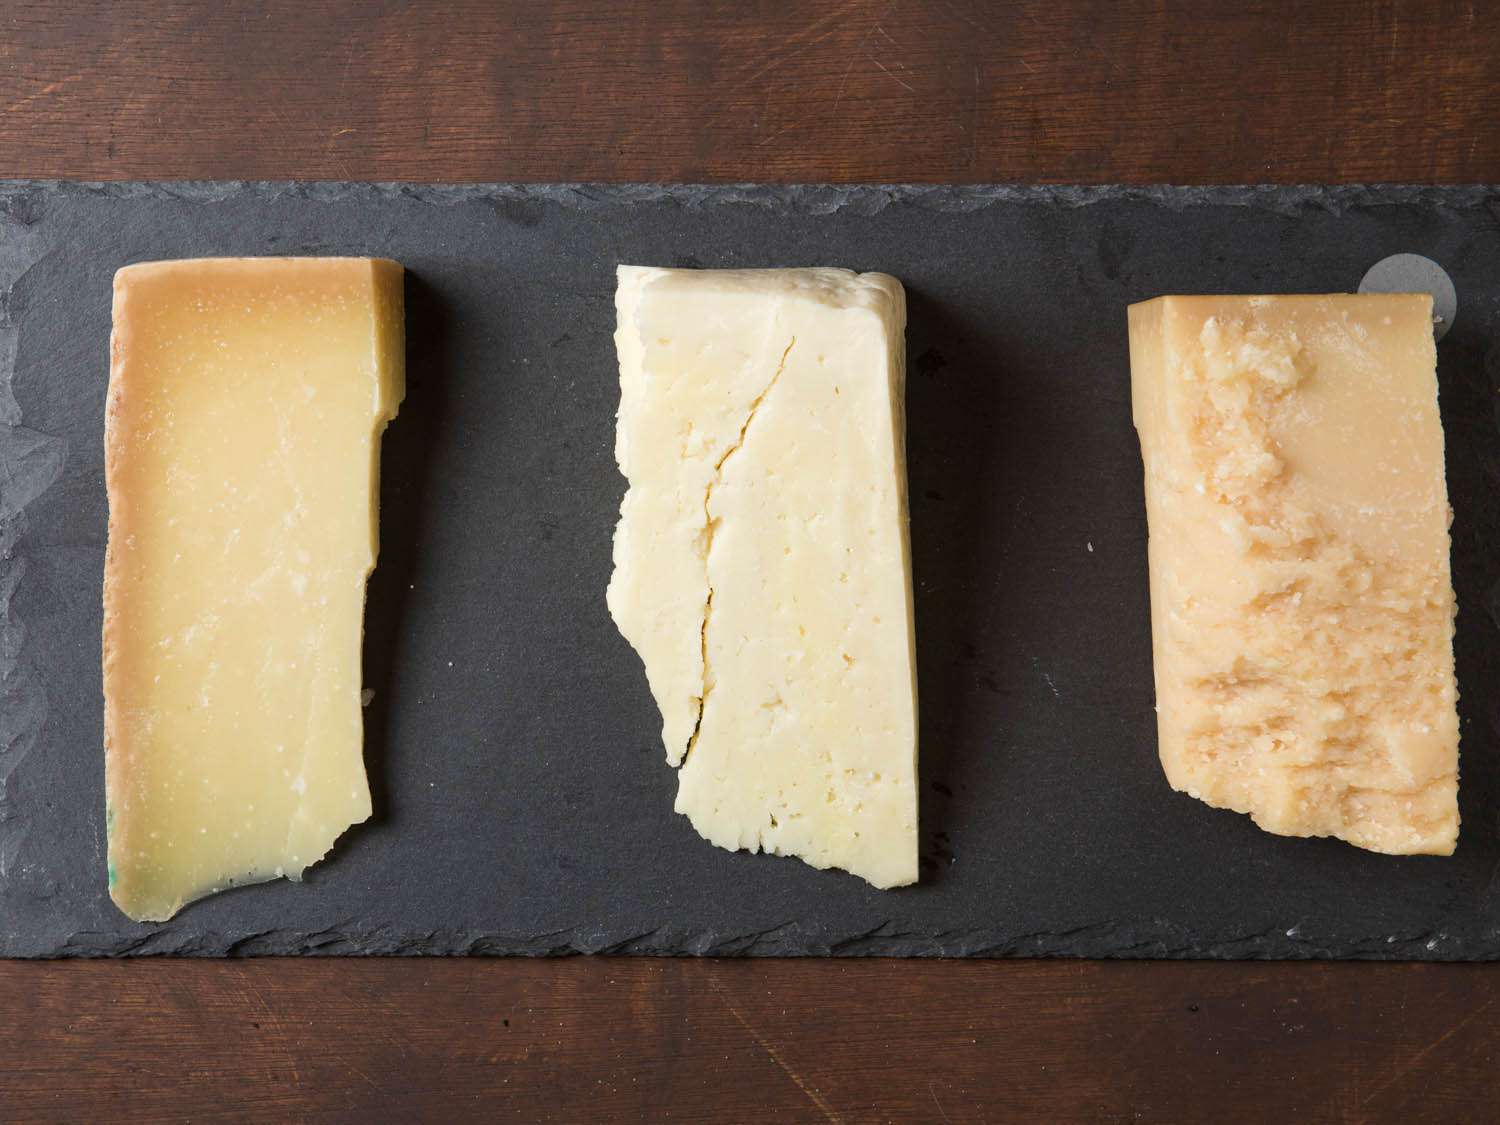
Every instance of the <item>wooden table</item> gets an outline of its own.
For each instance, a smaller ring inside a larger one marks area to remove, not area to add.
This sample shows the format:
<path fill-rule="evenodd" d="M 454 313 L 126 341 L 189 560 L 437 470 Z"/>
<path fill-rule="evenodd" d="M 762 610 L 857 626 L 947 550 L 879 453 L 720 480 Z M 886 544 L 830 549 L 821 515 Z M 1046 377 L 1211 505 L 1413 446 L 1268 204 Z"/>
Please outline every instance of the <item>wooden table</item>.
<path fill-rule="evenodd" d="M 1500 6 L 1479 0 L 1323 0 L 1319 3 L 903 0 L 804 2 L 481 3 L 127 2 L 0 4 L 0 176 L 105 179 L 645 180 L 1214 182 L 1500 181 Z M 630 960 L 0 963 L 0 1119 L 230 1119 L 880 1120 L 1496 1120 L 1500 969 L 1464 965 Z"/>

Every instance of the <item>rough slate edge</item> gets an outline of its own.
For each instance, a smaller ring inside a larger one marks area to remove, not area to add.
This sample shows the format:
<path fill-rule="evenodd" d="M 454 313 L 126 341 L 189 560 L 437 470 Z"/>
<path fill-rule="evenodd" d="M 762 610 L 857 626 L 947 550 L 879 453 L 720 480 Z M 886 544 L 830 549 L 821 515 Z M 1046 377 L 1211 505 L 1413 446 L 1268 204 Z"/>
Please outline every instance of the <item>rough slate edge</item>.
<path fill-rule="evenodd" d="M 15 332 L 4 312 L 10 290 L 36 258 L 26 231 L 35 220 L 32 194 L 171 199 L 210 205 L 247 192 L 265 201 L 287 196 L 332 203 L 403 197 L 439 205 L 484 200 L 535 200 L 583 210 L 612 209 L 637 203 L 674 202 L 688 210 L 727 204 L 745 204 L 809 214 L 875 214 L 895 202 L 950 212 L 970 212 L 1001 202 L 1079 207 L 1101 202 L 1138 201 L 1178 211 L 1201 206 L 1241 206 L 1293 217 L 1310 209 L 1337 215 L 1354 206 L 1413 205 L 1448 211 L 1486 208 L 1500 221 L 1500 187 L 1399 185 L 1187 187 L 1160 186 L 694 185 L 487 184 L 451 185 L 327 183 L 91 183 L 52 181 L 0 181 L 0 442 L 0 879 L 27 833 L 25 817 L 6 803 L 4 782 L 23 760 L 47 715 L 45 693 L 23 658 L 24 627 L 9 614 L 10 597 L 26 568 L 14 545 L 24 529 L 24 509 L 61 473 L 65 452 L 59 440 L 24 429 L 10 391 L 15 359 Z M 156 931 L 136 939 L 80 932 L 54 956 L 323 954 L 408 955 L 559 955 L 577 953 L 680 955 L 1101 956 L 1133 958 L 1461 960 L 1500 959 L 1500 950 L 1430 933 L 1386 936 L 1359 947 L 1324 947 L 1301 939 L 1295 928 L 1209 936 L 1161 921 L 1146 935 L 1139 925 L 1102 924 L 1069 931 L 1045 931 L 1004 938 L 985 932 L 905 933 L 886 925 L 856 935 L 800 923 L 739 935 L 664 928 L 607 943 L 581 926 L 534 938 L 445 930 L 395 933 L 380 929 L 295 932 L 281 929 L 240 936 Z"/>
<path fill-rule="evenodd" d="M 1500 961 L 1500 953 L 1489 947 L 1476 951 L 1445 935 L 1429 934 L 1373 939 L 1368 948 L 1331 947 L 1303 941 L 1278 926 L 1262 932 L 1194 940 L 1184 928 L 1162 925 L 1150 937 L 1142 937 L 1139 927 L 1107 925 L 1015 935 L 998 941 L 990 932 L 906 933 L 885 926 L 863 933 L 830 936 L 827 928 L 792 923 L 766 931 L 730 935 L 666 927 L 619 941 L 601 942 L 580 928 L 537 937 L 519 938 L 487 931 L 436 930 L 417 933 L 339 929 L 306 933 L 276 929 L 234 937 L 209 931 L 172 936 L 159 932 L 138 939 L 69 947 L 33 959 L 45 960 L 88 959 L 122 956 L 240 957 L 245 956 L 461 956 L 542 957 L 579 955 L 693 957 L 820 957 L 1057 958 L 1143 960 L 1304 960 L 1470 962 Z"/>
<path fill-rule="evenodd" d="M 25 507 L 43 493 L 61 474 L 66 456 L 65 441 L 25 428 L 11 388 L 17 351 L 17 330 L 9 315 L 9 293 L 36 255 L 29 227 L 35 219 L 25 197 L 6 190 L 0 192 L 0 217 L 13 220 L 0 225 L 0 881 L 8 878 L 27 831 L 25 818 L 8 798 L 8 778 L 22 764 L 39 736 L 47 714 L 46 691 L 24 651 L 25 624 L 11 612 L 11 597 L 26 571 L 25 557 L 17 549 L 26 529 Z"/>
<path fill-rule="evenodd" d="M 1308 206 L 1336 214 L 1352 206 L 1421 205 L 1451 209 L 1499 204 L 1500 183 L 1441 186 L 1406 184 L 1185 186 L 1179 185 L 1142 185 L 702 184 L 483 183 L 450 185 L 394 182 L 258 181 L 108 182 L 40 180 L 0 180 L 0 210 L 27 226 L 25 197 L 33 191 L 125 198 L 164 198 L 214 204 L 246 191 L 271 201 L 285 194 L 327 203 L 402 196 L 438 204 L 460 204 L 475 200 L 535 199 L 586 210 L 672 200 L 687 208 L 729 204 L 749 204 L 823 215 L 847 209 L 857 214 L 876 214 L 892 203 L 910 203 L 940 211 L 968 212 L 997 203 L 1050 203 L 1072 208 L 1101 202 L 1144 201 L 1180 211 L 1194 206 L 1246 206 L 1292 216 Z"/>

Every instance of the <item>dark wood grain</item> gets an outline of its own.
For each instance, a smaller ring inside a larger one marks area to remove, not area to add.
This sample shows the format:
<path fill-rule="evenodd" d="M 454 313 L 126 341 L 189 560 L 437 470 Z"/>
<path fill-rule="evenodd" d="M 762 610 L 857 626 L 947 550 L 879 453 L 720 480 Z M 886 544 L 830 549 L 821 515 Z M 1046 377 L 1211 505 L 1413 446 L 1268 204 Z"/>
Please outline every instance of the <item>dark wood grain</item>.
<path fill-rule="evenodd" d="M 0 176 L 107 179 L 268 178 L 459 180 L 784 180 L 1172 182 L 1500 181 L 1500 5 L 1474 0 L 1325 0 L 1321 3 L 903 0 L 833 3 L 302 3 L 95 3 L 0 3 Z M 1494 1121 L 1500 1087 L 1495 1060 L 1500 968 L 1440 965 L 574 961 L 411 961 L 0 963 L 0 1120 L 675 1120 Z"/>
<path fill-rule="evenodd" d="M 0 970 L 0 1003 L 10 1031 L 1 1066 L 5 1120 L 94 1118 L 127 1110 L 140 1118 L 370 1120 L 741 1121 L 1331 1121 L 1336 1120 L 1493 1121 L 1500 1090 L 1493 1029 L 1496 974 L 1485 966 L 1252 965 L 1053 962 L 1022 963 L 661 961 L 582 958 L 560 961 L 135 962 L 9 965 Z"/>
<path fill-rule="evenodd" d="M 475 180 L 775 180 L 1175 182 L 1468 181 L 1493 178 L 1500 163 L 1500 85 L 1495 57 L 1500 6 L 1485 0 L 1323 0 L 1311 4 L 1254 0 L 1035 0 L 1006 4 L 953 0 L 555 2 L 307 3 L 302 0 L 102 2 L 58 1 L 0 6 L 0 174 L 37 177 Z"/>

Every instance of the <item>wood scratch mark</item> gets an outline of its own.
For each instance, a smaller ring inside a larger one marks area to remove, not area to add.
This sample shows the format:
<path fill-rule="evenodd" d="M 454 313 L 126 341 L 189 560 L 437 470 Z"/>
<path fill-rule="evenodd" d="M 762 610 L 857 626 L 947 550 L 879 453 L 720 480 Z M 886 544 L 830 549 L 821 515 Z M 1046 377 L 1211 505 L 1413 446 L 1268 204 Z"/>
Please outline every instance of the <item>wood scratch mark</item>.
<path fill-rule="evenodd" d="M 840 7 L 810 24 L 788 42 L 785 49 L 780 52 L 772 52 L 763 64 L 752 72 L 731 84 L 729 92 L 750 84 L 778 68 L 784 63 L 824 41 L 839 30 L 839 23 L 850 8 L 858 6 L 859 0 Z M 798 41 L 806 38 L 805 42 Z"/>
<path fill-rule="evenodd" d="M 1431 1053 L 1446 1042 L 1495 1003 L 1495 998 L 1491 998 L 1459 1021 L 1421 1050 L 1412 1056 L 1389 1077 L 1361 1100 L 1357 1108 L 1362 1108 L 1413 1070 Z"/>
<path fill-rule="evenodd" d="M 950 3 L 944 5 L 950 15 L 973 28 L 989 36 L 992 29 L 965 13 L 955 4 Z"/>
<path fill-rule="evenodd" d="M 792 131 L 796 126 L 795 122 L 781 127 L 756 142 L 756 147 L 762 147 L 773 142 L 778 138 L 786 133 Z"/>
<path fill-rule="evenodd" d="M 850 53 L 849 61 L 841 78 L 834 101 L 831 115 L 836 121 L 836 113 L 843 97 L 848 79 L 857 58 L 862 55 L 869 57 L 867 48 L 869 39 L 875 26 L 880 26 L 895 6 L 897 0 L 890 0 L 876 18 L 873 25 L 867 29 L 856 51 Z"/>
<path fill-rule="evenodd" d="M 977 62 L 973 64 L 974 86 L 970 101 L 968 119 L 968 157 L 970 170 L 976 170 L 978 165 L 978 141 L 981 88 L 980 68 Z"/>
<path fill-rule="evenodd" d="M 352 178 L 348 166 L 347 161 L 340 155 L 336 157 L 342 180 L 343 179 L 348 180 Z M 331 153 L 332 145 L 331 138 L 329 144 L 325 150 L 324 157 L 325 162 L 335 158 L 335 154 Z"/>
<path fill-rule="evenodd" d="M 833 120 L 837 120 L 837 112 L 843 96 L 849 75 L 852 70 L 856 56 L 852 52 L 839 83 L 830 116 Z"/>
<path fill-rule="evenodd" d="M 344 62 L 333 103 L 342 110 L 347 104 L 347 86 L 353 63 L 358 50 L 358 44 L 354 39 L 350 39 L 345 53 Z M 332 132 L 328 137 L 323 154 L 323 160 L 327 163 L 334 155 L 334 144 L 338 137 L 354 132 L 353 128 L 345 128 Z M 344 179 L 350 178 L 347 162 L 339 154 L 338 161 Z"/>
<path fill-rule="evenodd" d="M 245 966 L 238 974 L 241 994 L 248 1003 L 260 1011 L 266 1029 L 275 1040 L 275 1046 L 290 1072 L 290 1084 L 293 1089 L 301 1088 L 302 1081 L 296 1058 L 296 1052 L 288 1041 L 286 1030 L 279 1016 L 254 980 L 254 969 Z"/>
<path fill-rule="evenodd" d="M 65 86 L 75 83 L 84 77 L 80 74 L 75 74 L 51 83 L 27 96 L 16 101 L 3 109 L 0 113 L 10 113 L 23 108 L 31 103 L 54 93 Z"/>
<path fill-rule="evenodd" d="M 343 98 L 354 59 L 358 49 L 357 40 L 351 39 L 349 42 L 339 83 L 339 98 Z"/>
<path fill-rule="evenodd" d="M 928 1084 L 929 1092 L 935 1105 L 938 1109 L 944 1122 L 951 1125 L 951 1119 L 942 1104 L 935 1089 L 935 1080 L 931 1080 Z"/>
<path fill-rule="evenodd" d="M 790 1067 L 773 1045 L 766 1040 L 741 1012 L 717 978 L 711 978 L 715 991 L 731 1014 L 756 1043 L 816 1106 L 824 1115 L 827 1121 L 842 1125 L 842 1118 L 816 1089 L 806 1083 L 794 1069 Z"/>
<path fill-rule="evenodd" d="M 349 1070 L 363 1080 L 374 1091 L 381 1092 L 381 1087 L 375 1081 L 370 1074 L 354 1063 L 346 1060 L 346 1064 Z"/>
<path fill-rule="evenodd" d="M 915 88 L 903 80 L 878 59 L 872 59 L 880 70 L 905 89 L 911 92 L 915 92 Z"/>

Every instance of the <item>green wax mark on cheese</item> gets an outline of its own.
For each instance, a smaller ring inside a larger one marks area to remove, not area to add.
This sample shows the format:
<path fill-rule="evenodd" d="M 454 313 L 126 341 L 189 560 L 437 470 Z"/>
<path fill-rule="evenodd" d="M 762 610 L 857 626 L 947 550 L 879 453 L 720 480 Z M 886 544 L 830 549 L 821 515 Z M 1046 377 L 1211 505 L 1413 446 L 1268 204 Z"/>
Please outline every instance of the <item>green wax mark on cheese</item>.
<path fill-rule="evenodd" d="M 114 865 L 112 862 L 107 865 L 108 879 L 108 883 L 110 887 L 116 886 L 117 880 L 117 873 Z"/>

